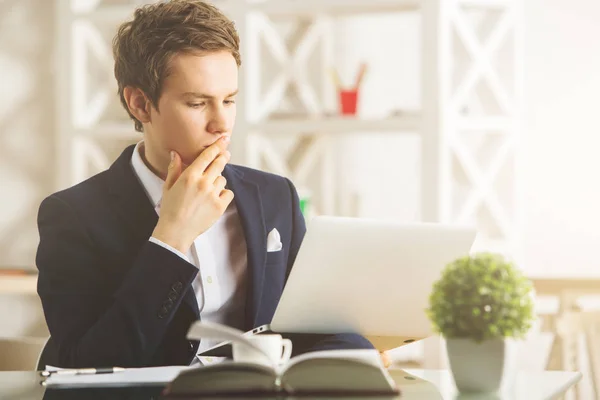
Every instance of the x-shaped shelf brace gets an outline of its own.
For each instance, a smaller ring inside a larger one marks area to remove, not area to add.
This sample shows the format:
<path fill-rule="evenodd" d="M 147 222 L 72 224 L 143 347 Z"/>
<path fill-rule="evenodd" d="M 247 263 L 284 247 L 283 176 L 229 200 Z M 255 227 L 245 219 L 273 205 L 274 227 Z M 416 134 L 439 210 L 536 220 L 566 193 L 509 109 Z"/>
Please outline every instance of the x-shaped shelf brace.
<path fill-rule="evenodd" d="M 102 1 L 103 0 L 70 0 L 71 7 L 72 13 L 87 13 L 96 10 Z"/>
<path fill-rule="evenodd" d="M 309 58 L 321 41 L 328 40 L 331 25 L 327 17 L 317 17 L 313 19 L 304 19 L 297 26 L 297 30 L 289 43 L 290 49 L 286 43 L 285 39 L 277 30 L 273 22 L 266 15 L 254 12 L 248 20 L 251 33 L 248 44 L 250 57 L 259 57 L 261 39 L 281 68 L 280 72 L 271 80 L 270 87 L 261 99 L 260 76 L 260 64 L 253 65 L 251 73 L 253 77 L 249 79 L 248 86 L 248 92 L 252 95 L 256 94 L 256 100 L 249 102 L 253 105 L 251 114 L 253 119 L 260 120 L 268 117 L 281 103 L 289 92 L 292 85 L 305 111 L 312 115 L 322 114 L 323 110 L 322 104 L 307 76 Z"/>
<path fill-rule="evenodd" d="M 110 162 L 105 153 L 96 142 L 90 138 L 83 135 L 77 135 L 72 138 L 72 184 L 78 183 L 97 173 L 106 169 L 110 166 Z"/>
<path fill-rule="evenodd" d="M 315 133 L 302 135 L 297 138 L 291 150 L 286 154 L 275 148 L 272 140 L 261 134 L 255 132 L 248 135 L 247 146 L 249 165 L 255 168 L 263 168 L 276 174 L 290 178 L 298 188 L 308 188 L 309 174 L 314 171 L 320 162 L 321 170 L 320 176 L 321 184 L 319 202 L 312 198 L 312 213 L 317 214 L 330 214 L 334 212 L 335 202 L 335 180 L 331 139 L 328 135 Z"/>
<path fill-rule="evenodd" d="M 460 7 L 454 7 L 452 15 L 453 25 L 456 29 L 457 33 L 473 62 L 471 67 L 456 90 L 451 100 L 455 111 L 459 112 L 465 104 L 468 97 L 473 91 L 478 80 L 484 80 L 489 84 L 492 92 L 504 114 L 512 115 L 514 111 L 510 97 L 506 91 L 500 78 L 492 64 L 491 58 L 505 39 L 515 23 L 514 11 L 511 7 L 504 10 L 500 19 L 491 33 L 486 43 L 482 45 L 471 24 Z"/>
<path fill-rule="evenodd" d="M 511 100 L 499 76 L 493 67 L 491 59 L 505 39 L 515 23 L 513 7 L 506 7 L 485 43 L 481 44 L 472 26 L 459 6 L 452 10 L 451 18 L 459 38 L 469 54 L 472 64 L 457 88 L 451 100 L 452 109 L 455 115 L 459 116 L 470 95 L 474 95 L 474 90 L 479 80 L 487 82 L 503 114 L 507 116 L 515 115 Z M 512 221 L 501 202 L 494 188 L 494 182 L 505 165 L 514 147 L 514 140 L 515 130 L 512 124 L 505 125 L 500 129 L 493 122 L 499 118 L 492 117 L 488 128 L 482 131 L 500 130 L 504 140 L 497 149 L 486 171 L 478 164 L 466 145 L 459 138 L 458 132 L 461 128 L 460 123 L 457 127 L 457 131 L 449 132 L 448 143 L 449 149 L 459 162 L 472 186 L 473 190 L 456 216 L 455 221 L 461 223 L 466 223 L 476 212 L 479 206 L 486 207 L 500 230 L 503 237 L 507 239 L 511 237 L 513 232 Z M 460 118 L 468 122 L 470 116 L 464 116 Z M 486 117 L 474 117 L 481 122 Z M 488 105 L 492 99 L 484 99 Z"/>
<path fill-rule="evenodd" d="M 511 153 L 513 146 L 513 141 L 507 139 L 500 147 L 493 158 L 487 171 L 482 171 L 465 145 L 459 141 L 455 141 L 451 144 L 451 148 L 473 187 L 473 191 L 468 197 L 454 221 L 460 223 L 467 223 L 469 218 L 476 212 L 478 206 L 485 206 L 489 210 L 502 233 L 503 237 L 510 238 L 513 230 L 510 223 L 511 219 L 508 216 L 496 193 L 493 183 L 505 165 Z"/>
<path fill-rule="evenodd" d="M 112 73 L 113 59 L 109 44 L 104 39 L 92 22 L 81 19 L 73 22 L 72 53 L 73 60 L 78 62 L 72 62 L 73 73 L 71 85 L 72 91 L 72 111 L 73 125 L 78 128 L 88 128 L 97 124 L 114 97 L 111 92 L 112 86 L 104 86 L 98 89 L 96 93 L 90 93 L 90 73 L 89 68 L 92 61 L 89 56 L 94 55 L 94 62 L 102 64 L 107 73 Z"/>

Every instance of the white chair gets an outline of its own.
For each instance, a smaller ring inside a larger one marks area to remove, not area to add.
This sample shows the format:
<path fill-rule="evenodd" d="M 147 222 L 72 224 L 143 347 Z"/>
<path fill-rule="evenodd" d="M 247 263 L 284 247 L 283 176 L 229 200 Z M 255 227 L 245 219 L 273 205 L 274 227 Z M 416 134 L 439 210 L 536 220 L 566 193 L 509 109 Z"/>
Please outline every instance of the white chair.
<path fill-rule="evenodd" d="M 5 337 L 0 339 L 0 371 L 29 371 L 36 370 L 41 352 L 48 338 L 26 337 Z"/>
<path fill-rule="evenodd" d="M 600 399 L 600 311 L 573 311 L 562 314 L 556 321 L 557 333 L 564 340 L 563 356 L 569 369 L 575 370 L 579 368 L 580 362 L 578 355 L 578 341 L 579 335 L 583 334 L 585 338 L 586 349 L 588 356 L 588 365 L 587 365 L 592 386 L 593 398 Z"/>

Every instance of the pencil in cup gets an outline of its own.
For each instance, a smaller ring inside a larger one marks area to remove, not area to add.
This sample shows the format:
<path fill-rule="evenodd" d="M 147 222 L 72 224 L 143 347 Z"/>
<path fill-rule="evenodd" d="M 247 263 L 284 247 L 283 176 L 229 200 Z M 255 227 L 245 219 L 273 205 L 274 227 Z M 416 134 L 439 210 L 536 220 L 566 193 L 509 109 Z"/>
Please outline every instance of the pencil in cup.
<path fill-rule="evenodd" d="M 367 70 L 367 66 L 366 63 L 362 62 L 356 80 L 355 85 L 355 89 L 358 90 L 362 83 Z"/>

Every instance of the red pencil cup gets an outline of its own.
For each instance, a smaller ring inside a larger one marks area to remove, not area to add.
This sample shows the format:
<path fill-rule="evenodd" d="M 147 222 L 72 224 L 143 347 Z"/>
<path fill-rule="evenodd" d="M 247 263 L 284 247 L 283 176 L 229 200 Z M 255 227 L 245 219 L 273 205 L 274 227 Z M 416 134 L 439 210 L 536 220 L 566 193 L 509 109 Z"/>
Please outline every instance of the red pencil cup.
<path fill-rule="evenodd" d="M 341 113 L 343 115 L 356 115 L 357 111 L 358 93 L 358 89 L 351 89 L 349 90 L 340 90 L 339 94 Z"/>

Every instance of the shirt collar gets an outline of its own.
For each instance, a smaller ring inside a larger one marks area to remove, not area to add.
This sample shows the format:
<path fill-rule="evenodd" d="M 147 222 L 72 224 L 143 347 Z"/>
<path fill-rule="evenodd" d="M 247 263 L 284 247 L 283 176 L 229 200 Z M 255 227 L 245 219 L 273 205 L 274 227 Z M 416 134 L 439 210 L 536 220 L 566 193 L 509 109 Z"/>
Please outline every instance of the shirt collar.
<path fill-rule="evenodd" d="M 164 180 L 163 180 L 151 171 L 141 157 L 141 153 L 144 149 L 143 141 L 139 141 L 136 145 L 133 152 L 131 160 L 131 164 L 135 173 L 145 190 L 154 208 L 155 208 L 159 205 L 162 198 Z"/>

